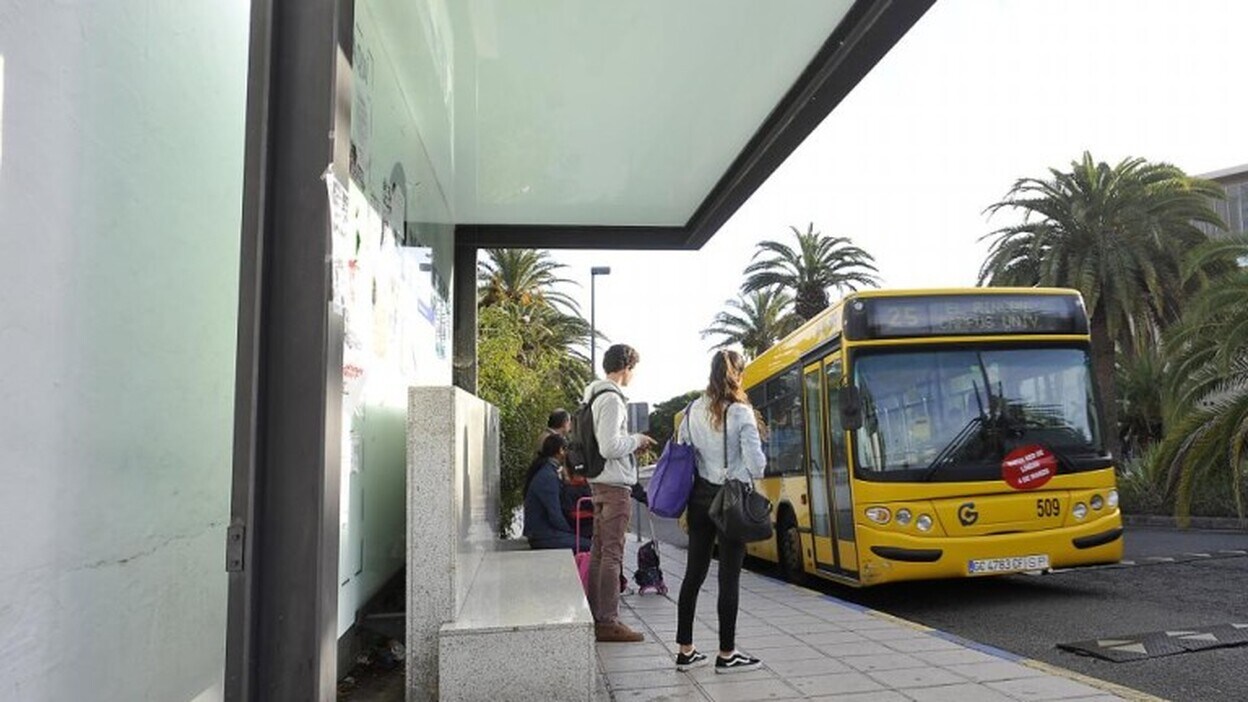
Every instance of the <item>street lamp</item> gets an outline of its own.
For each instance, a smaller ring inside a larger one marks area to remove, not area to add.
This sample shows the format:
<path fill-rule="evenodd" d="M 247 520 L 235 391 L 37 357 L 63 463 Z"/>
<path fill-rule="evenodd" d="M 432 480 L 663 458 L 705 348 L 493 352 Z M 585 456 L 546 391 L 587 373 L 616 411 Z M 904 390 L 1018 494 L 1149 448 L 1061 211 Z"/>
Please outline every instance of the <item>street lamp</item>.
<path fill-rule="evenodd" d="M 591 373 L 591 377 L 596 377 L 596 328 L 595 305 L 595 280 L 598 275 L 609 275 L 611 271 L 610 267 L 599 266 L 591 267 Z"/>

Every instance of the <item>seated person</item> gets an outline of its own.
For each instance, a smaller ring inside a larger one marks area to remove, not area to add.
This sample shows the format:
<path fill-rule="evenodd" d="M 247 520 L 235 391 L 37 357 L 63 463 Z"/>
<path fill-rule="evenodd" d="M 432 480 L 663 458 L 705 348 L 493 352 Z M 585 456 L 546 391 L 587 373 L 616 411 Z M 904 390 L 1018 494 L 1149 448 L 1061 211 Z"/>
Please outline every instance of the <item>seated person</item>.
<path fill-rule="evenodd" d="M 543 441 L 542 448 L 529 468 L 524 489 L 524 533 L 533 549 L 577 548 L 588 552 L 591 545 L 591 539 L 582 535 L 578 546 L 574 528 L 562 511 L 560 504 L 561 481 L 558 476 L 558 470 L 563 460 L 568 441 L 561 435 L 553 434 Z"/>

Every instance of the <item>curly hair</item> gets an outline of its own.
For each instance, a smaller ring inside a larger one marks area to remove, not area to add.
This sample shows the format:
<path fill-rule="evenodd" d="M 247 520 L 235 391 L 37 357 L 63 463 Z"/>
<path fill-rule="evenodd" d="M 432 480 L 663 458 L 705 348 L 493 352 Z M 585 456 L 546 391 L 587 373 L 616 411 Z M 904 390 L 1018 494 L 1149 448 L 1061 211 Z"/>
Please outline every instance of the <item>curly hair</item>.
<path fill-rule="evenodd" d="M 605 351 L 602 363 L 604 372 L 609 374 L 632 368 L 639 362 L 639 354 L 634 348 L 624 344 L 615 344 Z"/>

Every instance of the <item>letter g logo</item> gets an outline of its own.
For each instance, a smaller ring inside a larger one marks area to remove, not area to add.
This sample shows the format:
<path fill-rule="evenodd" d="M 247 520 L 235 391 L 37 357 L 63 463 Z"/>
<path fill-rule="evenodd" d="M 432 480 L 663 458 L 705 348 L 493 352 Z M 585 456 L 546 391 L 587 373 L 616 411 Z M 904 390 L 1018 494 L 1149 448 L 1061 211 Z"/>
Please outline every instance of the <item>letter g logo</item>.
<path fill-rule="evenodd" d="M 961 505 L 958 509 L 958 519 L 963 526 L 970 526 L 976 523 L 979 515 L 973 502 L 969 502 Z"/>

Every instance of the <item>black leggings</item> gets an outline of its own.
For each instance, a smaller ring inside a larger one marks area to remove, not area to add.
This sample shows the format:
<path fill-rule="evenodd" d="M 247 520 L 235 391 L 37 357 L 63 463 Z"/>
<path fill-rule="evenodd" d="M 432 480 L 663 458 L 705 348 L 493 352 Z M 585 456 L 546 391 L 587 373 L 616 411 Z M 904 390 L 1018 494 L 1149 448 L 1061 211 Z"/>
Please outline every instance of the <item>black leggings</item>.
<path fill-rule="evenodd" d="M 710 504 L 719 490 L 719 486 L 698 477 L 686 512 L 689 538 L 686 570 L 678 601 L 678 626 L 676 640 L 681 645 L 692 645 L 692 630 L 699 591 L 707 576 L 715 540 L 719 540 L 718 601 L 719 647 L 723 652 L 735 650 L 735 632 L 738 608 L 740 574 L 745 554 L 745 542 L 729 540 L 719 533 L 707 514 Z"/>

